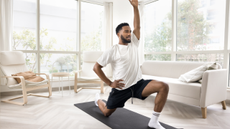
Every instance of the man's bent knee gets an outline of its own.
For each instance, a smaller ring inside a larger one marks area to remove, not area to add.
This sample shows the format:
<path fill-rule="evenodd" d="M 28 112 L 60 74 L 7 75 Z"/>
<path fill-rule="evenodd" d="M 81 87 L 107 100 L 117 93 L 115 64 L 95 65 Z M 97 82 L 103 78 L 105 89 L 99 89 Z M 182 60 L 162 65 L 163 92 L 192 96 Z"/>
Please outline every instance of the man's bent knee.
<path fill-rule="evenodd" d="M 105 117 L 109 117 L 112 113 L 103 113 Z"/>
<path fill-rule="evenodd" d="M 168 93 L 169 89 L 169 87 L 167 83 L 161 82 L 161 86 L 162 84 L 161 89 L 161 90 Z"/>
<path fill-rule="evenodd" d="M 109 117 L 116 109 L 112 109 L 110 110 L 108 109 L 104 111 L 103 114 L 105 117 Z"/>

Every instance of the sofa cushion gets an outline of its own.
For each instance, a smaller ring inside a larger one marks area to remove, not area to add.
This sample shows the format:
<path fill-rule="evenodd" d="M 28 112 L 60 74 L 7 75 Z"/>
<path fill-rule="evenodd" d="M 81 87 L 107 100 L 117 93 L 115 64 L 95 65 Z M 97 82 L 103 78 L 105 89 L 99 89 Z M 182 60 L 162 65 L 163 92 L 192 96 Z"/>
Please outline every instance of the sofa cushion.
<path fill-rule="evenodd" d="M 191 70 L 189 72 L 182 74 L 179 78 L 180 81 L 187 82 L 195 82 L 201 79 L 203 74 L 207 69 L 207 65 L 205 64 L 201 66 Z"/>
<path fill-rule="evenodd" d="M 187 97 L 193 98 L 194 99 L 198 99 L 200 98 L 201 88 L 201 84 L 199 83 L 191 83 L 181 82 L 179 79 L 175 78 L 162 77 L 146 75 L 142 75 L 143 79 L 151 79 L 164 82 L 168 84 L 169 86 L 169 94 L 173 94 L 182 96 Z"/>

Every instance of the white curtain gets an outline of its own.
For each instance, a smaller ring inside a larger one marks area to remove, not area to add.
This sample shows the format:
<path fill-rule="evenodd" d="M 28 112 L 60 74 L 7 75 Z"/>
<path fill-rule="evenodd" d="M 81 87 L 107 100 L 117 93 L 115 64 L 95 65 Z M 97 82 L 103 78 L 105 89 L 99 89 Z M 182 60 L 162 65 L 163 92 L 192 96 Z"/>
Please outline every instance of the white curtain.
<path fill-rule="evenodd" d="M 102 49 L 103 51 L 109 49 L 113 44 L 113 3 L 109 2 L 105 2 L 104 5 L 104 19 L 103 34 L 103 42 Z"/>
<path fill-rule="evenodd" d="M 103 51 L 107 50 L 112 47 L 113 43 L 113 31 L 116 31 L 114 30 L 113 29 L 113 3 L 111 2 L 105 2 L 104 5 L 104 19 L 103 23 L 104 21 L 103 32 L 102 49 Z M 107 76 L 112 77 L 112 69 L 110 65 L 107 65 L 106 68 L 106 72 Z"/>
<path fill-rule="evenodd" d="M 12 18 L 13 20 L 12 13 L 13 12 L 12 5 L 12 1 L 14 0 L 0 0 L 0 51 L 10 51 L 11 49 L 12 32 L 13 21 Z"/>

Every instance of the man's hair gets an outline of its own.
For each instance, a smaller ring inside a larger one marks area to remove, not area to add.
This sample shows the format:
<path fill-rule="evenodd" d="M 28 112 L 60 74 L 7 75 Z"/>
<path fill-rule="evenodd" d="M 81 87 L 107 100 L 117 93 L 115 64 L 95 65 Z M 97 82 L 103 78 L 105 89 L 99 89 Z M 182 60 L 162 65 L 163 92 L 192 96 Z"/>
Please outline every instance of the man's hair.
<path fill-rule="evenodd" d="M 129 24 L 127 23 L 123 23 L 119 24 L 116 28 L 116 34 L 119 33 L 120 30 L 122 30 L 122 27 L 125 26 L 129 26 Z"/>

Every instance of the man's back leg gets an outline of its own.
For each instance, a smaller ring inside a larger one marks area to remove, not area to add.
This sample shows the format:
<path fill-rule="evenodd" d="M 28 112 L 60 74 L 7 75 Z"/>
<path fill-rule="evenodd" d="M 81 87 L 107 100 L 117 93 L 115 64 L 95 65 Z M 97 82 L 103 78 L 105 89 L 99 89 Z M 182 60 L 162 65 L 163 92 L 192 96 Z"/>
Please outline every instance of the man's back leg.
<path fill-rule="evenodd" d="M 111 115 L 116 109 L 117 108 L 113 109 L 108 109 L 105 103 L 106 102 L 103 102 L 100 98 L 97 102 L 99 109 L 102 111 L 103 115 L 107 117 Z"/>

